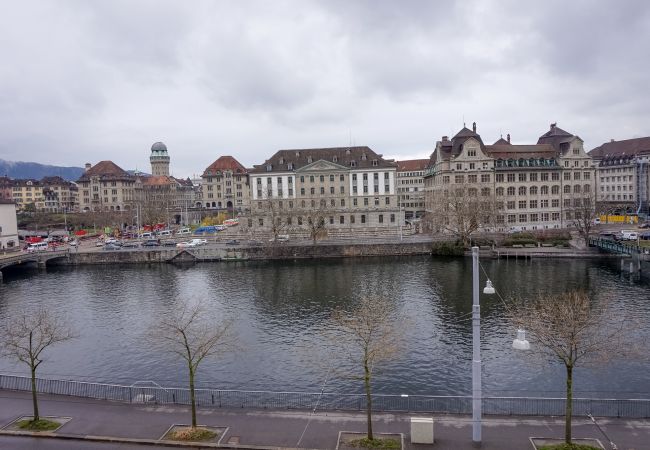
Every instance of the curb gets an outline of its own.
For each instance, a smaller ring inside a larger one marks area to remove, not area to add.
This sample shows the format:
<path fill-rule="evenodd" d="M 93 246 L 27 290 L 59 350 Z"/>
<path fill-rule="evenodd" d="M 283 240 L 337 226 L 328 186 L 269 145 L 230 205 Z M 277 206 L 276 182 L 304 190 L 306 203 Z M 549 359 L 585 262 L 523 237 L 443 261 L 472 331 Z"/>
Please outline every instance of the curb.
<path fill-rule="evenodd" d="M 246 445 L 188 442 L 163 441 L 154 439 L 130 438 L 124 438 L 108 436 L 80 435 L 61 433 L 0 430 L 0 436 L 27 437 L 46 438 L 50 439 L 71 440 L 94 442 L 146 445 L 152 446 L 186 448 L 214 448 L 229 449 L 252 450 L 321 450 L 315 449 L 268 446 Z"/>

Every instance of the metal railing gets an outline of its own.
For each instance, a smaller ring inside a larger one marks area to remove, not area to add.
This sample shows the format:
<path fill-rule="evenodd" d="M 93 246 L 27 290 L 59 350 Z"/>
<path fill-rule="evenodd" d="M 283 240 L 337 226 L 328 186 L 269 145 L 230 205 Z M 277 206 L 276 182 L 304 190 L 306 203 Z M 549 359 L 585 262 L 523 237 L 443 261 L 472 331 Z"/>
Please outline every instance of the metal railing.
<path fill-rule="evenodd" d="M 287 409 L 310 410 L 317 405 L 320 410 L 362 411 L 365 407 L 365 394 L 289 392 L 195 389 L 198 406 L 220 408 Z M 37 389 L 39 393 L 71 396 L 139 404 L 175 404 L 186 405 L 190 403 L 189 389 L 135 385 L 131 386 L 38 378 Z M 471 396 L 376 395 L 372 396 L 374 411 L 464 414 L 471 413 Z M 494 415 L 560 416 L 564 414 L 565 398 L 521 397 L 483 397 L 483 413 Z M 650 418 L 650 399 L 609 399 L 575 398 L 573 402 L 573 415 L 591 415 L 604 417 Z M 31 391 L 31 381 L 29 377 L 0 375 L 0 390 Z"/>

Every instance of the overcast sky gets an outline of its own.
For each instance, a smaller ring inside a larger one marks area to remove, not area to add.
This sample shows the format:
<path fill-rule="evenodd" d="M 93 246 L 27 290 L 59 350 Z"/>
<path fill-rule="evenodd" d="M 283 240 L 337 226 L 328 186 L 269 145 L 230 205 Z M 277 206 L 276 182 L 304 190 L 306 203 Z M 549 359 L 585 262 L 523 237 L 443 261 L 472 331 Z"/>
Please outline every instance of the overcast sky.
<path fill-rule="evenodd" d="M 533 143 L 553 122 L 582 138 L 588 150 L 608 140 L 650 135 L 650 1 L 580 1 L 333 1 L 115 1 L 22 1 L 4 2 L 0 19 L 0 159 L 77 166 L 110 158 L 124 169 L 147 169 L 151 143 L 160 140 L 168 146 L 173 174 L 182 177 L 201 172 L 220 155 L 231 154 L 248 167 L 261 163 L 279 149 L 366 145 L 385 156 L 401 159 L 428 157 L 441 135 L 452 135 L 475 120 L 483 140 L 489 144 L 510 132 L 514 143 Z"/>

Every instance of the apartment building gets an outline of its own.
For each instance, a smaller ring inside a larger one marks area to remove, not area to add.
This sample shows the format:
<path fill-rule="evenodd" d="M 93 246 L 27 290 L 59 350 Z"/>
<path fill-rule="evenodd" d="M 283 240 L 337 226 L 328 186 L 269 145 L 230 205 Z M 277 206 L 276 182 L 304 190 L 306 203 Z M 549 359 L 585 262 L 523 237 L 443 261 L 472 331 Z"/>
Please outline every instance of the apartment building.
<path fill-rule="evenodd" d="M 425 175 L 426 209 L 428 214 L 439 214 L 436 200 L 449 194 L 456 186 L 468 188 L 470 193 L 494 199 L 496 211 L 493 223 L 481 224 L 483 228 L 501 231 L 535 230 L 571 227 L 577 214 L 583 214 L 583 207 L 595 204 L 595 165 L 591 157 L 584 151 L 583 142 L 580 138 L 559 128 L 555 123 L 538 140 L 536 144 L 512 144 L 509 134 L 506 139 L 501 138 L 491 145 L 484 144 L 474 122 L 472 130 L 465 127 L 450 139 L 445 136 L 437 143 Z"/>
<path fill-rule="evenodd" d="M 232 156 L 222 156 L 207 167 L 201 176 L 201 200 L 206 209 L 222 209 L 242 211 L 246 210 L 250 208 L 250 195 L 249 174 L 247 169 Z"/>
<path fill-rule="evenodd" d="M 306 228 L 311 218 L 317 216 L 324 221 L 325 228 L 351 231 L 360 228 L 372 229 L 377 232 L 396 231 L 401 224 L 396 185 L 397 164 L 391 160 L 387 160 L 366 146 L 349 147 L 280 150 L 262 164 L 255 166 L 250 172 L 251 200 L 251 212 L 246 223 L 249 227 L 268 229 L 273 225 L 268 222 L 275 220 L 283 223 L 290 229 L 298 230 Z M 270 217 L 271 209 L 276 217 Z"/>
<path fill-rule="evenodd" d="M 650 213 L 650 137 L 644 137 L 617 141 L 612 140 L 597 147 L 590 151 L 589 154 L 597 164 L 597 183 L 598 201 L 607 209 L 623 212 L 634 213 L 647 217 Z"/>
<path fill-rule="evenodd" d="M 40 182 L 43 188 L 43 193 L 45 202 L 44 207 L 44 211 L 49 212 L 60 212 L 64 210 L 68 212 L 78 211 L 78 188 L 76 184 L 68 181 L 58 176 L 44 177 Z"/>
<path fill-rule="evenodd" d="M 93 166 L 89 163 L 85 163 L 85 171 L 77 182 L 79 189 L 79 203 L 81 211 L 122 211 L 131 210 L 136 199 L 135 193 L 136 177 L 128 173 L 111 161 L 106 160 L 100 162 Z"/>
<path fill-rule="evenodd" d="M 17 179 L 12 181 L 12 197 L 19 211 L 43 211 L 45 207 L 45 199 L 43 191 L 43 187 L 39 181 L 34 179 Z"/>
<path fill-rule="evenodd" d="M 427 168 L 429 161 L 428 159 L 417 159 L 413 160 L 407 160 L 397 161 L 397 190 L 399 205 L 403 211 L 405 221 L 410 221 L 418 219 L 424 215 L 425 209 L 424 180 L 424 174 Z"/>

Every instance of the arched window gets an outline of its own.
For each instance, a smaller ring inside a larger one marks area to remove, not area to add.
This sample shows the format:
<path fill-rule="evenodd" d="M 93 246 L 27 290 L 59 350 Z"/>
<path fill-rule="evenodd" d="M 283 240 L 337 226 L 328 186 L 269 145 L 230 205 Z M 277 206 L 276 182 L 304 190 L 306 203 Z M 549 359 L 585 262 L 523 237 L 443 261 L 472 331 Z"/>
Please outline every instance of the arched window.
<path fill-rule="evenodd" d="M 515 195 L 515 188 L 513 187 L 508 187 L 507 190 L 507 195 L 510 196 Z"/>
<path fill-rule="evenodd" d="M 552 185 L 552 194 L 554 195 L 558 195 L 559 193 L 559 187 L 558 185 L 554 185 L 553 187 Z"/>
<path fill-rule="evenodd" d="M 496 195 L 499 196 L 503 196 L 504 194 L 504 188 L 502 187 L 500 187 L 496 189 Z"/>
<path fill-rule="evenodd" d="M 565 185 L 563 189 L 563 191 L 566 195 L 567 194 L 571 192 L 571 186 L 569 185 Z"/>
<path fill-rule="evenodd" d="M 531 186 L 529 190 L 530 195 L 537 195 L 538 193 L 538 188 L 535 186 Z"/>
<path fill-rule="evenodd" d="M 489 196 L 490 194 L 490 188 L 489 188 L 486 187 L 481 189 L 481 195 L 485 197 Z"/>
<path fill-rule="evenodd" d="M 542 187 L 541 185 L 540 193 L 543 195 L 547 195 L 549 191 L 548 186 L 544 185 Z M 555 189 L 555 186 L 554 187 Z"/>
<path fill-rule="evenodd" d="M 583 186 L 583 192 L 586 193 L 590 192 L 590 185 L 587 184 Z"/>
<path fill-rule="evenodd" d="M 579 185 L 574 185 L 574 190 L 573 188 L 574 193 L 580 193 L 581 191 L 581 186 Z"/>
<path fill-rule="evenodd" d="M 520 188 L 519 186 L 518 193 L 520 195 L 525 196 L 527 192 L 527 188 L 525 186 L 521 186 Z"/>
<path fill-rule="evenodd" d="M 472 188 L 468 189 L 468 194 L 473 197 L 476 197 L 478 193 L 477 189 L 475 188 Z"/>

